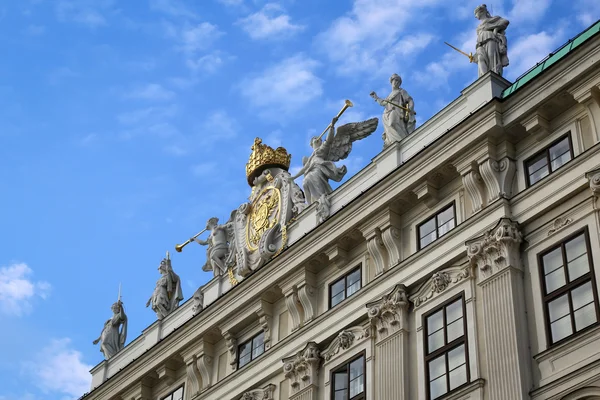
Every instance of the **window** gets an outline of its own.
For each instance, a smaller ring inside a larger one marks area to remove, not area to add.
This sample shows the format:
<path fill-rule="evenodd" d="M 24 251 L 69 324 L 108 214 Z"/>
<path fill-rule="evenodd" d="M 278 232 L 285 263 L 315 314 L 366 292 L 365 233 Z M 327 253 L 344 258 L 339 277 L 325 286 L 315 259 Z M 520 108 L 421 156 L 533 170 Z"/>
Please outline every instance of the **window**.
<path fill-rule="evenodd" d="M 364 353 L 347 362 L 343 365 L 333 370 L 331 374 L 332 400 L 354 400 L 365 399 L 366 395 L 365 362 L 365 356 Z"/>
<path fill-rule="evenodd" d="M 568 162 L 573 158 L 573 153 L 570 136 L 569 134 L 568 134 L 525 161 L 525 167 L 527 175 L 527 179 L 528 187 L 536 183 Z"/>
<path fill-rule="evenodd" d="M 455 209 L 455 204 L 453 203 L 446 207 L 425 221 L 418 225 L 417 231 L 419 236 L 418 248 L 421 249 L 445 234 L 456 226 Z"/>
<path fill-rule="evenodd" d="M 586 229 L 566 239 L 562 242 L 538 255 L 538 264 L 540 265 L 543 291 L 543 298 L 545 310 L 547 336 L 549 344 L 554 344 L 584 329 L 596 324 L 599 320 L 599 311 L 596 284 L 594 279 L 589 237 Z"/>
<path fill-rule="evenodd" d="M 183 384 L 182 386 L 178 388 L 174 391 L 165 397 L 162 398 L 162 400 L 183 400 L 184 389 Z"/>
<path fill-rule="evenodd" d="M 264 353 L 264 332 L 261 332 L 255 336 L 251 339 L 247 341 L 238 346 L 238 369 L 244 366 L 259 356 Z"/>
<path fill-rule="evenodd" d="M 331 308 L 338 304 L 345 299 L 358 291 L 361 287 L 361 264 L 359 266 L 344 276 L 337 280 L 329 286 L 329 308 Z"/>
<path fill-rule="evenodd" d="M 425 354 L 425 363 L 428 400 L 433 400 L 466 384 L 469 380 L 467 348 L 466 321 L 464 307 L 464 299 L 462 295 L 424 316 Z"/>

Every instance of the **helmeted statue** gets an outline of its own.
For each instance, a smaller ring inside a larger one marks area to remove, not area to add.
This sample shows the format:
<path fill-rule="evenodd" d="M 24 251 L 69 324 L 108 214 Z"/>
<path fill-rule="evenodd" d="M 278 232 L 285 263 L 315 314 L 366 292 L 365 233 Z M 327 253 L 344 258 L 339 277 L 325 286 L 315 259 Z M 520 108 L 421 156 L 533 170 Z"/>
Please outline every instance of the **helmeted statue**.
<path fill-rule="evenodd" d="M 332 122 L 324 142 L 318 137 L 312 137 L 310 144 L 313 149 L 313 153 L 308 157 L 303 157 L 303 166 L 292 179 L 295 179 L 304 174 L 303 184 L 304 194 L 307 202 L 310 204 L 318 200 L 324 194 L 328 194 L 333 192 L 328 180 L 339 182 L 345 175 L 347 171 L 346 166 L 337 167 L 334 162 L 347 158 L 352 148 L 352 143 L 368 136 L 377 129 L 378 121 L 377 117 L 362 122 L 345 124 L 337 129 L 337 133 L 335 133 L 335 124 L 337 121 L 337 117 L 332 120 Z"/>
<path fill-rule="evenodd" d="M 508 20 L 498 16 L 491 16 L 485 3 L 475 8 L 474 13 L 476 18 L 481 21 L 477 29 L 477 35 L 476 52 L 473 56 L 472 61 L 478 63 L 478 75 L 481 76 L 485 74 L 489 71 L 493 71 L 502 77 L 503 68 L 509 65 L 509 60 L 507 54 L 507 41 L 505 31 L 509 24 Z"/>
<path fill-rule="evenodd" d="M 227 272 L 228 266 L 232 259 L 233 248 L 235 244 L 233 237 L 232 222 L 235 215 L 235 211 L 231 214 L 231 219 L 225 224 L 219 225 L 219 218 L 213 217 L 207 221 L 206 228 L 210 233 L 207 240 L 203 240 L 195 238 L 189 239 L 203 246 L 207 246 L 206 259 L 206 264 L 202 267 L 203 271 L 213 271 L 215 277 Z"/>
<path fill-rule="evenodd" d="M 156 284 L 154 291 L 152 295 L 146 304 L 146 308 L 151 305 L 154 312 L 156 313 L 158 320 L 162 320 L 179 306 L 179 302 L 183 299 L 180 277 L 172 270 L 171 261 L 167 251 L 167 257 L 162 260 L 158 269 L 161 275 Z"/>
<path fill-rule="evenodd" d="M 98 344 L 100 341 L 100 350 L 104 355 L 107 360 L 113 356 L 124 347 L 127 334 L 127 317 L 124 311 L 123 303 L 119 300 L 110 307 L 113 312 L 113 316 L 105 322 L 104 327 L 99 338 L 93 341 L 93 344 Z"/>
<path fill-rule="evenodd" d="M 384 141 L 384 148 L 395 142 L 399 142 L 415 130 L 416 122 L 414 108 L 414 101 L 407 91 L 400 87 L 402 80 L 398 74 L 394 74 L 390 77 L 390 81 L 392 88 L 392 92 L 384 99 L 379 98 L 375 92 L 371 92 L 371 96 L 377 103 L 385 108 L 382 119 L 383 120 L 384 130 L 382 137 Z"/>

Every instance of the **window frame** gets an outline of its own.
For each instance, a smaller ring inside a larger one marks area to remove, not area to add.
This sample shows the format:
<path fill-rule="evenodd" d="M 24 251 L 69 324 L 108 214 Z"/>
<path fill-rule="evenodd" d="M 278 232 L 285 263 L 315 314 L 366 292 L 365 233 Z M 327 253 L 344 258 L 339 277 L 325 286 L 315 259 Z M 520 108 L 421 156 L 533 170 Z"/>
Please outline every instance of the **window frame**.
<path fill-rule="evenodd" d="M 172 397 L 168 400 L 173 400 L 172 396 L 173 396 L 174 393 L 180 389 L 182 389 L 182 399 L 185 400 L 185 383 L 182 383 L 182 384 L 173 390 L 168 394 L 159 398 L 161 400 L 167 400 L 170 396 Z"/>
<path fill-rule="evenodd" d="M 452 202 L 441 208 L 434 213 L 429 215 L 419 223 L 416 227 L 416 234 L 417 250 L 419 251 L 425 248 L 440 239 L 438 231 L 439 228 L 438 223 L 438 216 L 445 211 L 452 207 L 455 224 L 456 225 L 447 232 L 449 232 L 457 227 L 458 225 L 456 209 L 456 202 L 454 199 Z M 436 239 L 425 245 L 426 246 L 421 247 L 421 243 L 420 228 L 425 224 L 434 217 L 436 226 L 435 232 L 436 234 Z"/>
<path fill-rule="evenodd" d="M 366 400 L 367 392 L 367 379 L 366 356 L 366 351 L 364 350 L 340 364 L 330 370 L 330 395 L 332 400 L 335 399 L 335 374 L 345 369 L 347 372 L 347 400 Z M 351 398 L 350 397 L 350 376 L 349 369 L 351 363 L 363 357 L 363 368 L 364 388 L 363 392 Z"/>
<path fill-rule="evenodd" d="M 238 370 L 248 365 L 253 361 L 262 356 L 266 352 L 264 341 L 264 331 L 262 330 L 254 335 L 249 339 L 237 345 L 237 368 Z M 250 345 L 250 360 L 246 364 L 240 365 L 241 356 L 240 358 L 241 353 L 240 348 L 249 343 Z M 253 357 L 254 350 L 254 346 L 253 344 L 255 339 L 259 337 L 262 333 L 263 337 L 263 345 L 262 343 L 263 351 L 257 357 Z"/>
<path fill-rule="evenodd" d="M 331 309 L 340 304 L 347 299 L 355 294 L 363 288 L 362 283 L 362 262 L 356 266 L 346 273 L 328 285 L 328 309 Z M 344 298 L 338 303 L 332 306 L 332 289 L 335 284 L 342 280 L 344 280 Z M 359 280 L 360 286 L 357 291 L 348 296 L 347 293 L 348 288 L 348 284 L 347 280 L 350 275 L 359 270 Z"/>
<path fill-rule="evenodd" d="M 600 325 L 600 303 L 598 297 L 596 281 L 594 269 L 591 245 L 588 226 L 586 226 L 564 237 L 559 241 L 541 251 L 536 255 L 540 282 L 541 293 L 541 297 L 544 313 L 544 321 L 547 344 L 548 349 L 549 348 L 569 340 L 578 335 Z M 591 281 L 594 302 L 596 313 L 596 322 L 578 331 L 575 329 L 574 314 L 571 292 L 577 288 L 587 283 Z M 577 278 L 572 282 L 568 282 L 568 265 L 565 265 L 566 255 L 565 243 L 583 234 L 584 236 L 588 260 L 589 272 Z M 552 341 L 552 335 L 549 308 L 549 303 L 566 294 L 568 295 L 569 313 L 573 333 L 557 341 Z M 546 255 L 557 249 L 561 248 L 561 254 L 563 263 L 562 267 L 564 271 L 567 282 L 562 286 L 547 294 L 543 258 Z"/>
<path fill-rule="evenodd" d="M 469 348 L 466 304 L 464 291 L 463 291 L 440 304 L 422 315 L 423 343 L 424 354 L 423 352 L 426 400 L 431 400 L 429 373 L 429 361 L 437 358 L 441 355 L 446 354 L 464 344 L 465 354 L 466 382 L 450 391 L 449 384 L 448 357 L 445 357 L 445 364 L 447 373 L 446 384 L 448 391 L 435 399 L 439 399 L 460 390 L 471 383 L 469 352 Z M 447 343 L 447 325 L 445 308 L 459 299 L 462 303 L 463 321 L 463 330 L 464 334 L 459 338 L 454 339 L 451 343 Z M 441 310 L 444 310 L 443 315 L 444 345 L 430 354 L 428 354 L 429 341 L 428 340 L 427 318 Z"/>
<path fill-rule="evenodd" d="M 572 138 L 570 130 L 558 138 L 542 149 L 533 154 L 523 161 L 523 169 L 525 176 L 526 183 L 526 187 L 528 188 L 542 181 L 547 178 L 555 172 L 563 167 L 575 158 Z M 551 162 L 549 150 L 554 146 L 566 138 L 568 138 L 569 147 L 571 159 L 553 171 L 550 171 L 549 174 L 544 177 L 533 183 L 530 182 L 530 175 L 528 169 L 528 164 L 532 160 L 536 158 L 541 154 L 545 152 L 547 165 L 550 170 Z"/>

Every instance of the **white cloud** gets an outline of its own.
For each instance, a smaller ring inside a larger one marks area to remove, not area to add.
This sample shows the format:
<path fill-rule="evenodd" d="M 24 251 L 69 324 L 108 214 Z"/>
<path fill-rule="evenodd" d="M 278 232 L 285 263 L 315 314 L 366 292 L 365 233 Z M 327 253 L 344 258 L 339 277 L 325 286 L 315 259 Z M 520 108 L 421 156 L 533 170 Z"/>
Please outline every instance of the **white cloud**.
<path fill-rule="evenodd" d="M 241 19 L 237 22 L 248 35 L 254 40 L 269 39 L 280 39 L 288 37 L 304 29 L 304 25 L 294 24 L 290 22 L 290 16 L 286 14 L 280 5 L 273 3 L 268 3 L 259 11 Z"/>
<path fill-rule="evenodd" d="M 241 6 L 244 4 L 244 0 L 216 0 L 220 3 L 226 6 L 230 7 Z"/>
<path fill-rule="evenodd" d="M 165 88 L 161 85 L 156 83 L 150 83 L 145 85 L 139 86 L 133 89 L 124 95 L 127 98 L 146 100 L 153 101 L 161 101 L 168 100 L 172 99 L 175 95 L 175 93 Z"/>
<path fill-rule="evenodd" d="M 218 140 L 226 140 L 231 139 L 237 136 L 238 126 L 235 118 L 223 110 L 218 110 L 210 113 L 206 118 L 200 129 L 202 133 L 201 142 L 205 144 L 211 143 Z"/>
<path fill-rule="evenodd" d="M 520 37 L 508 50 L 510 62 L 510 67 L 506 71 L 506 76 L 509 80 L 517 77 L 535 65 L 547 56 L 561 44 L 565 41 L 565 34 L 563 29 L 558 29 L 550 33 L 544 31 L 537 33 Z"/>
<path fill-rule="evenodd" d="M 184 51 L 192 54 L 210 48 L 214 42 L 224 34 L 223 32 L 219 30 L 217 26 L 208 22 L 204 22 L 190 26 L 186 26 L 176 33 L 181 45 L 180 48 Z"/>
<path fill-rule="evenodd" d="M 191 71 L 198 73 L 203 72 L 209 74 L 215 73 L 223 66 L 225 62 L 230 60 L 234 58 L 234 57 L 224 53 L 220 51 L 216 51 L 211 53 L 203 55 L 197 58 L 187 58 L 186 64 Z"/>
<path fill-rule="evenodd" d="M 48 282 L 31 280 L 31 276 L 34 272 L 24 263 L 15 263 L 8 266 L 0 267 L 0 313 L 7 315 L 11 315 L 20 316 L 31 311 L 32 307 L 32 302 L 35 297 L 46 299 L 50 292 L 51 286 Z"/>
<path fill-rule="evenodd" d="M 89 372 L 93 365 L 84 364 L 81 352 L 71 348 L 71 340 L 67 338 L 51 340 L 50 344 L 41 350 L 35 359 L 24 363 L 25 370 L 32 375 L 33 381 L 46 395 L 51 394 L 66 396 L 71 399 L 76 399 L 90 390 L 91 380 L 91 376 Z"/>
<path fill-rule="evenodd" d="M 87 26 L 92 29 L 107 25 L 108 23 L 103 13 L 104 11 L 112 6 L 114 0 L 59 0 L 56 4 L 56 14 L 59 21 L 64 22 L 72 22 Z"/>
<path fill-rule="evenodd" d="M 259 75 L 243 81 L 240 90 L 242 95 L 249 101 L 252 106 L 260 109 L 263 116 L 270 117 L 284 117 L 294 114 L 310 102 L 322 95 L 322 80 L 315 75 L 315 70 L 320 66 L 318 62 L 301 54 L 297 54 L 269 67 Z"/>
<path fill-rule="evenodd" d="M 600 14 L 600 3 L 596 0 L 578 0 L 575 7 L 577 14 L 577 20 L 581 23 L 583 27 L 587 27 L 597 21 Z"/>
<path fill-rule="evenodd" d="M 519 24 L 530 23 L 539 21 L 545 14 L 552 2 L 552 0 L 515 0 L 513 7 L 506 18 L 510 21 L 513 26 Z"/>
<path fill-rule="evenodd" d="M 184 5 L 180 0 L 150 0 L 150 9 L 161 12 L 171 16 L 178 17 L 197 18 L 197 15 L 186 7 Z"/>
<path fill-rule="evenodd" d="M 411 29 L 409 34 L 403 34 L 416 15 L 428 6 L 437 5 L 442 0 L 422 0 L 418 2 L 406 2 L 402 0 L 354 0 L 352 11 L 335 20 L 328 29 L 317 36 L 316 42 L 321 51 L 336 65 L 337 72 L 342 75 L 353 75 L 357 73 L 368 73 L 372 75 L 387 74 L 398 69 L 400 59 L 405 66 L 410 58 L 429 44 L 432 38 L 431 34 L 421 33 L 412 33 L 416 29 Z"/>

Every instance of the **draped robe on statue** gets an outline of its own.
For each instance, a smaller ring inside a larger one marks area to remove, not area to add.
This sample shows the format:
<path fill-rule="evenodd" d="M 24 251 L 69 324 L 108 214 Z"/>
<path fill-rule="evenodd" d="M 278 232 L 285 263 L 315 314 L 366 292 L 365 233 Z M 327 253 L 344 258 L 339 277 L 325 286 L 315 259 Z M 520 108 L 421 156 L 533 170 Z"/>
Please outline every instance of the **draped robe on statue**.
<path fill-rule="evenodd" d="M 500 75 L 503 73 L 503 68 L 509 65 L 509 60 L 507 54 L 507 40 L 505 35 L 505 31 L 509 24 L 509 21 L 498 16 L 495 16 L 484 19 L 477 28 L 477 36 L 476 53 L 478 68 L 478 73 L 480 77 L 490 70 Z M 494 29 L 497 29 L 497 33 L 493 33 Z"/>
<path fill-rule="evenodd" d="M 306 198 L 309 204 L 317 200 L 321 194 L 328 194 L 333 191 L 328 181 L 331 180 L 338 182 L 346 175 L 346 166 L 337 167 L 334 162 L 325 159 L 329 153 L 333 136 L 331 132 L 327 140 L 306 159 L 304 165 L 308 163 L 308 167 L 304 175 L 303 186 Z"/>
<path fill-rule="evenodd" d="M 121 308 L 119 312 L 114 314 L 112 318 L 106 321 L 100 337 L 101 344 L 100 346 L 100 350 L 104 355 L 106 359 L 108 359 L 113 356 L 124 347 L 127 333 L 127 318 L 122 308 Z M 121 331 L 119 330 L 121 323 L 123 327 Z"/>
<path fill-rule="evenodd" d="M 414 113 L 410 113 L 407 120 L 405 111 L 381 99 L 375 100 L 385 108 L 382 119 L 384 126 L 384 143 L 386 146 L 394 142 L 400 141 L 414 131 L 416 122 Z M 414 102 L 411 96 L 402 88 L 398 88 L 393 90 L 387 97 L 386 100 L 396 104 L 404 106 L 408 104 L 408 108 L 414 112 Z"/>

